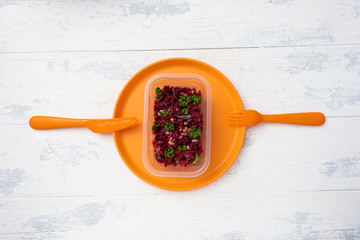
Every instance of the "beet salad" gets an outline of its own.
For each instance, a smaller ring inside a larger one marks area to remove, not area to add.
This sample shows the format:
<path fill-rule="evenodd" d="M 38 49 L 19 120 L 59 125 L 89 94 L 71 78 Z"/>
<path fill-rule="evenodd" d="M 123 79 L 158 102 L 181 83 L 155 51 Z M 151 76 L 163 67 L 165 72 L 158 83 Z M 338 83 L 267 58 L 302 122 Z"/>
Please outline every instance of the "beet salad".
<path fill-rule="evenodd" d="M 200 154 L 202 153 L 201 138 L 203 124 L 203 120 L 200 105 L 201 107 L 201 92 L 194 88 L 165 86 L 162 88 L 157 87 L 155 91 L 156 97 L 154 107 L 154 125 L 152 126 L 153 136 L 153 142 L 154 156 L 157 161 L 165 166 L 170 165 L 190 166 L 199 164 L 200 158 Z"/>

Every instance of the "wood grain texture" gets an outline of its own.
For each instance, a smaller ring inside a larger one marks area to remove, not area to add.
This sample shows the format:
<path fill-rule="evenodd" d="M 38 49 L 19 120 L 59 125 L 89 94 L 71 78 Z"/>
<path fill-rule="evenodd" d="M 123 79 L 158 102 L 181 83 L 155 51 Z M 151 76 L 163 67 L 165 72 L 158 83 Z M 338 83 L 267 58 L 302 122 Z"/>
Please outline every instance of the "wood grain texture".
<path fill-rule="evenodd" d="M 20 99 L 25 106 L 6 107 L 2 111 L 2 122 L 15 124 L 24 123 L 24 115 L 15 116 L 17 111 L 27 112 L 29 117 L 32 114 L 63 114 L 67 116 L 84 117 L 110 117 L 117 96 L 126 82 L 132 75 L 143 67 L 153 62 L 164 58 L 175 57 L 188 57 L 197 59 L 207 62 L 220 70 L 231 80 L 242 98 L 245 108 L 255 108 L 263 113 L 297 111 L 322 111 L 327 117 L 352 116 L 360 116 L 360 88 L 359 84 L 360 50 L 354 46 L 338 46 L 336 47 L 301 47 L 217 50 L 165 51 L 148 52 L 140 51 L 135 52 L 87 53 L 55 53 L 9 54 L 0 55 L 2 62 L 0 67 L 2 84 L 0 91 L 2 105 L 9 105 L 13 102 Z"/>
<path fill-rule="evenodd" d="M 69 51 L 75 51 L 161 49 L 225 48 L 271 46 L 354 44 L 360 44 L 360 4 L 355 0 L 346 1 L 338 0 L 329 1 L 325 0 L 308 1 L 280 0 L 236 1 L 231 0 L 221 1 L 217 0 L 187 1 L 180 0 L 172 1 L 162 0 L 140 1 L 28 1 L 3 1 L 0 10 L 0 30 L 2 37 L 0 44 L 0 52 Z"/>
<path fill-rule="evenodd" d="M 17 0 L 0 2 L 0 239 L 201 239 L 205 240 L 262 239 L 360 239 L 360 81 L 360 1 L 309 1 L 287 0 L 255 1 L 53 1 Z M 132 174 L 119 157 L 111 134 L 96 134 L 82 128 L 42 131 L 35 131 L 28 126 L 28 119 L 34 115 L 44 115 L 80 118 L 111 118 L 116 98 L 128 79 L 141 68 L 155 61 L 172 57 L 186 57 L 198 59 L 210 64 L 225 74 L 237 89 L 246 109 L 256 109 L 265 114 L 310 111 L 321 111 L 328 117 L 323 127 L 264 124 L 247 129 L 245 143 L 235 163 L 226 174 L 209 186 L 189 192 L 169 192 L 149 186 Z"/>
<path fill-rule="evenodd" d="M 124 195 L 141 193 L 152 194 L 164 192 L 147 185 L 136 178 L 131 173 L 121 161 L 110 136 L 101 136 L 95 135 L 87 130 L 73 130 L 35 133 L 27 126 L 14 126 L 7 129 L 1 127 L 2 137 L 8 140 L 1 145 L 8 151 L 2 152 L 2 159 L 7 160 L 2 165 L 0 172 L 3 183 L 0 187 L 0 196 L 7 198 L 17 197 L 78 196 Z M 237 160 L 236 164 L 220 179 L 205 190 L 228 193 L 245 192 L 268 192 L 317 191 L 360 190 L 359 158 L 360 154 L 358 144 L 350 142 L 354 132 L 351 128 L 339 135 L 337 128 L 342 125 L 350 125 L 356 128 L 360 127 L 358 118 L 346 120 L 335 118 L 329 120 L 325 128 L 317 130 L 313 128 L 269 125 L 260 126 L 248 131 L 245 145 Z M 23 151 L 16 151 L 16 146 L 24 146 Z M 22 132 L 24 136 L 14 135 L 13 132 Z M 337 138 L 327 140 L 336 134 Z M 329 151 L 330 146 L 333 150 Z"/>
<path fill-rule="evenodd" d="M 13 239 L 17 237 L 31 238 L 59 239 L 64 238 L 68 239 L 85 238 L 96 239 L 100 238 L 113 239 L 125 238 L 134 239 L 265 239 L 356 239 L 359 235 L 359 222 L 354 221 L 360 214 L 358 200 L 360 196 L 359 192 L 343 192 L 339 193 L 329 192 L 303 193 L 240 193 L 232 194 L 204 193 L 199 191 L 181 193 L 165 192 L 159 195 L 135 195 L 118 197 L 84 198 L 53 198 L 4 200 L 0 213 L 7 216 L 8 221 L 4 222 L 0 234 L 1 239 Z M 13 214 L 21 211 L 21 219 Z M 174 207 L 174 203 L 180 203 L 183 205 Z M 16 237 L 10 232 L 17 232 Z M 164 224 L 167 230 L 164 232 Z"/>

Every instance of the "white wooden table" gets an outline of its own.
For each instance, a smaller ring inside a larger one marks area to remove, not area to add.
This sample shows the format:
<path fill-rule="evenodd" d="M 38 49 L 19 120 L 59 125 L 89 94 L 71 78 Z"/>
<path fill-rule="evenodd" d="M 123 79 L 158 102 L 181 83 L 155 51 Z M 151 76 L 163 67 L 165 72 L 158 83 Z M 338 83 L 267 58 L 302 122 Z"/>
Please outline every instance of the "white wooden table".
<path fill-rule="evenodd" d="M 0 0 L 0 239 L 223 239 L 360 239 L 360 2 L 352 0 L 269 0 L 247 1 L 224 0 L 194 1 L 114 1 Z M 225 175 L 206 187 L 188 192 L 171 192 L 155 188 L 138 179 L 124 164 L 118 154 L 111 134 L 97 135 L 85 129 L 72 129 L 41 131 L 32 130 L 27 123 L 32 115 L 44 115 L 80 118 L 111 118 L 115 100 L 127 80 L 141 68 L 157 60 L 170 57 L 190 57 L 206 62 L 220 70 L 233 82 L 247 109 L 256 109 L 264 113 L 280 113 L 310 111 L 321 111 L 328 117 L 323 127 L 310 127 L 269 124 L 248 128 L 245 143 L 236 162 Z"/>

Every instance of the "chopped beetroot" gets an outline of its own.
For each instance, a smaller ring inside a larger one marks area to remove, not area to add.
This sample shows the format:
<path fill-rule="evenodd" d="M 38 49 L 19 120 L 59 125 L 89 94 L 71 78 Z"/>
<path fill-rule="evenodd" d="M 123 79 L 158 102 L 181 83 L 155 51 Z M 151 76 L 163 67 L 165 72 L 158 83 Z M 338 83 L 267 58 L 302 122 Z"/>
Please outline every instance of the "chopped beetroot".
<path fill-rule="evenodd" d="M 152 128 L 154 135 L 153 141 L 154 155 L 156 160 L 160 163 L 164 164 L 164 166 L 173 165 L 189 166 L 198 164 L 202 152 L 201 135 L 203 128 L 203 120 L 201 110 L 201 91 L 194 89 L 196 88 L 176 87 L 164 86 L 162 89 L 157 87 L 155 92 L 156 96 L 154 107 L 154 124 Z"/>

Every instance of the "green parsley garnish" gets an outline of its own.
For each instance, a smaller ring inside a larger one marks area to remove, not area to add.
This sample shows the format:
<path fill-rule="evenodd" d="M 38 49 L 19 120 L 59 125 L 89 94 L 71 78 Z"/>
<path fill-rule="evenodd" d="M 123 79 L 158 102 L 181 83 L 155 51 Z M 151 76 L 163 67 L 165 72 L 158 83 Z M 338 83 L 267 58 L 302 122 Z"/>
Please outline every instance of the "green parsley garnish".
<path fill-rule="evenodd" d="M 189 165 L 197 165 L 197 164 L 200 160 L 200 158 L 198 154 L 195 154 L 195 158 L 192 164 Z"/>
<path fill-rule="evenodd" d="M 165 121 L 164 126 L 165 131 L 168 131 L 166 132 L 174 130 L 175 126 L 174 127 L 174 123 L 170 122 L 166 122 Z"/>
<path fill-rule="evenodd" d="M 191 100 L 192 100 L 194 105 L 198 105 L 201 101 L 201 96 L 192 95 Z"/>
<path fill-rule="evenodd" d="M 173 158 L 175 155 L 174 149 L 172 148 L 170 148 L 164 151 L 166 152 L 164 153 L 165 157 Z"/>
<path fill-rule="evenodd" d="M 186 115 L 190 114 L 189 113 L 189 109 L 187 108 L 185 108 L 181 110 L 181 114 Z"/>
<path fill-rule="evenodd" d="M 194 139 L 198 138 L 201 134 L 201 132 L 200 128 L 195 128 L 197 127 L 193 125 L 193 127 L 192 125 L 189 131 L 189 134 L 190 138 Z"/>
<path fill-rule="evenodd" d="M 158 156 L 155 157 L 159 160 L 163 160 L 163 157 L 158 155 Z"/>
<path fill-rule="evenodd" d="M 169 113 L 170 112 L 166 109 L 162 110 L 160 110 L 159 113 L 162 117 L 164 117 L 168 115 Z"/>
<path fill-rule="evenodd" d="M 182 151 L 186 151 L 187 150 L 187 146 L 185 145 L 181 145 L 183 146 L 178 146 L 177 150 Z"/>
<path fill-rule="evenodd" d="M 186 107 L 191 100 L 191 97 L 183 95 L 182 95 L 178 101 L 180 102 L 180 107 Z"/>
<path fill-rule="evenodd" d="M 159 124 L 154 125 L 152 127 L 152 131 L 156 131 L 154 130 L 162 125 Z"/>
<path fill-rule="evenodd" d="M 162 94 L 163 96 L 163 92 L 162 91 L 158 86 L 155 90 L 156 98 L 159 98 Z"/>

